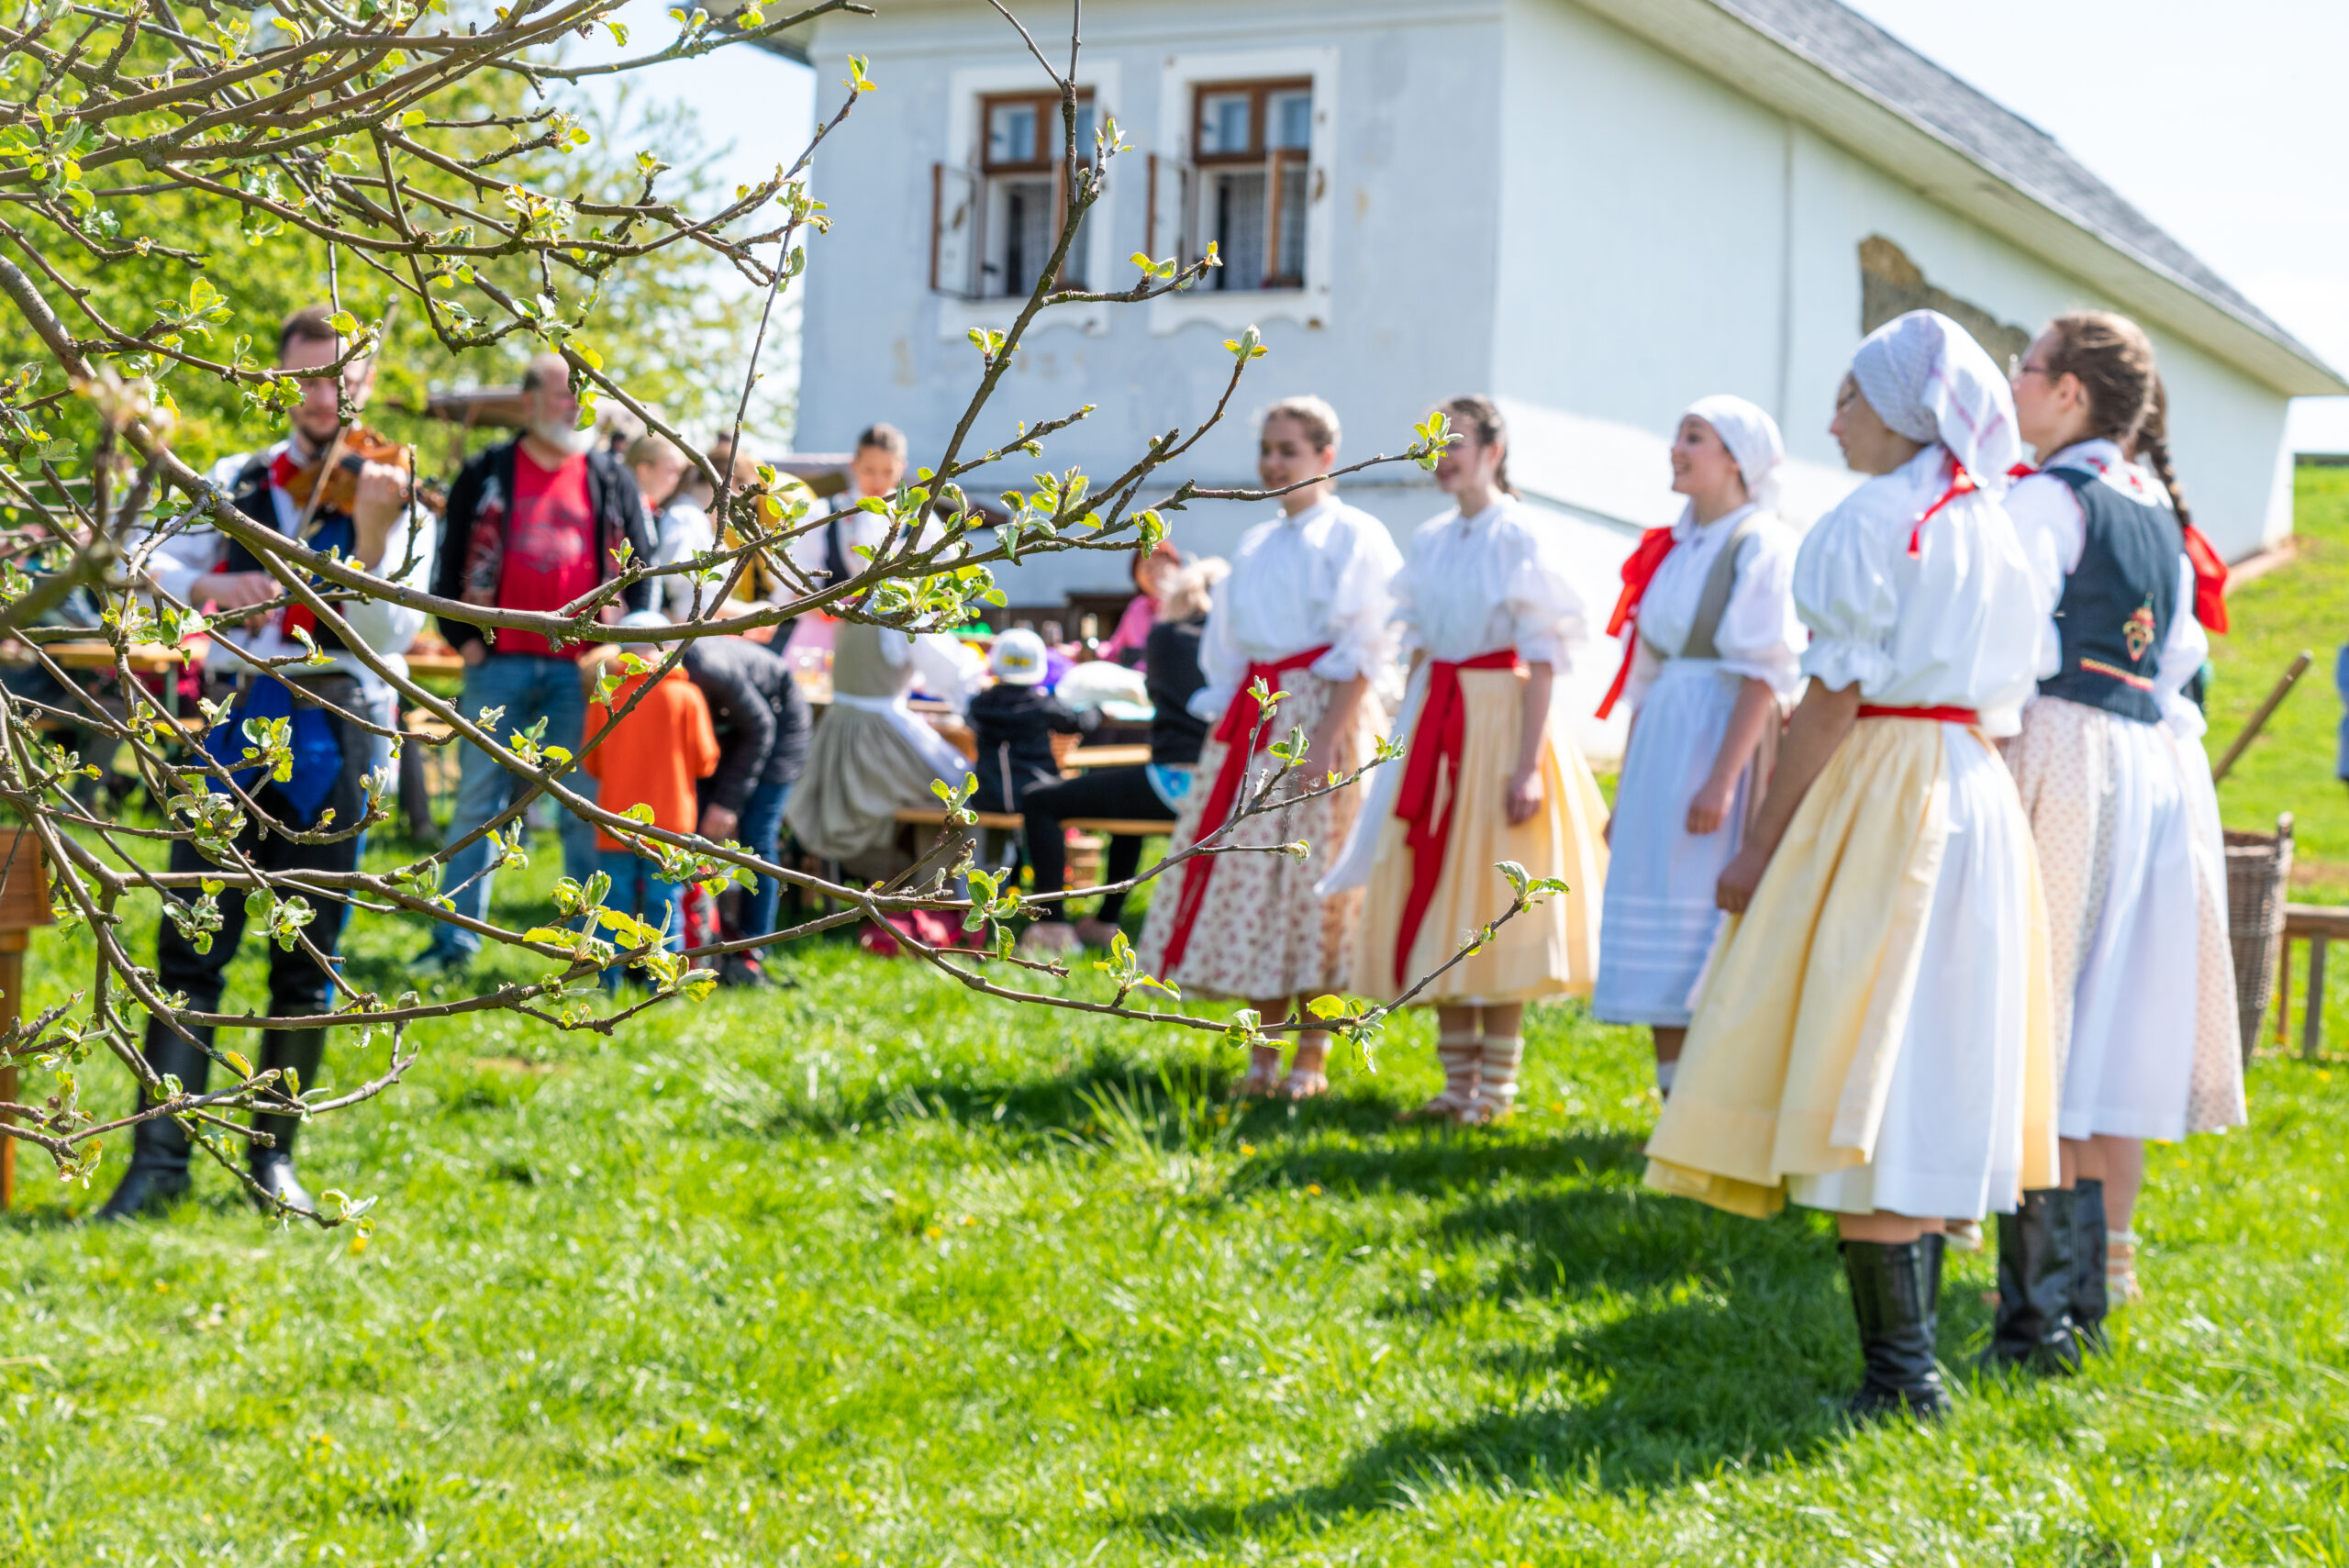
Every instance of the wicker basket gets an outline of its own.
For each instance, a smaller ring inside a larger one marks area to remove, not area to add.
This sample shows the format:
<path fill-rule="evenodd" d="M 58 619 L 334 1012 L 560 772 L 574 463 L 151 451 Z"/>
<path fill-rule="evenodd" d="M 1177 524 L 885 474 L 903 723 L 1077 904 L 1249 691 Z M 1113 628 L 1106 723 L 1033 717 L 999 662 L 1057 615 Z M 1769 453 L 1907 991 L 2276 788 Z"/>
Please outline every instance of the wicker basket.
<path fill-rule="evenodd" d="M 2230 936 L 2236 977 L 2243 1051 L 2246 1063 L 2254 1051 L 2265 1015 L 2272 997 L 2282 944 L 2293 851 L 2293 817 L 2284 812 L 2273 835 L 2227 830 L 2225 834 Z"/>

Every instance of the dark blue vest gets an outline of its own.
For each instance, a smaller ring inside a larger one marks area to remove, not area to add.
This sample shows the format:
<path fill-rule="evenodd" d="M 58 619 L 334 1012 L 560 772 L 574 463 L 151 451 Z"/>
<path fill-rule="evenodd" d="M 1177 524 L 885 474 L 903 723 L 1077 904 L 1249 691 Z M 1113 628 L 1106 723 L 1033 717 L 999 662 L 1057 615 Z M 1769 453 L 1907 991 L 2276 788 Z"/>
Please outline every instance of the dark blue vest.
<path fill-rule="evenodd" d="M 2165 641 L 2176 611 L 2184 535 L 2173 511 L 2130 498 L 2087 472 L 2059 467 L 2045 471 L 2072 487 L 2086 515 L 2086 539 L 2080 562 L 2068 577 L 2055 613 L 2062 651 L 2060 673 L 2040 683 L 2041 693 L 2095 706 L 2140 722 L 2158 722 L 2162 714 L 2152 691 Z"/>
<path fill-rule="evenodd" d="M 272 489 L 270 462 L 265 454 L 256 454 L 231 482 L 228 497 L 236 508 L 262 527 L 276 532 L 281 527 Z M 321 507 L 313 518 L 309 537 L 303 542 L 315 551 L 340 550 L 346 558 L 355 554 L 355 524 L 348 516 Z M 268 568 L 239 541 L 228 538 L 222 569 L 225 573 L 265 572 Z M 320 649 L 336 650 L 345 647 L 340 639 L 321 623 L 311 634 Z"/>

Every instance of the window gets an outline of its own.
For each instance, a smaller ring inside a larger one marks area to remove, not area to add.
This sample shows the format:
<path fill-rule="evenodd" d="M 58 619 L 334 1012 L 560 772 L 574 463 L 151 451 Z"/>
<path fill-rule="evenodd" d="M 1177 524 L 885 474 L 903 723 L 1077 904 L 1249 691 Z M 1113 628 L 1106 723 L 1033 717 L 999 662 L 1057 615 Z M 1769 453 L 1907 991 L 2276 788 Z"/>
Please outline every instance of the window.
<path fill-rule="evenodd" d="M 1297 290 L 1305 285 L 1314 83 L 1308 79 L 1265 82 L 1203 83 L 1194 88 L 1193 154 L 1186 228 L 1191 255 L 1203 254 L 1207 242 L 1213 241 L 1223 263 L 1201 285 L 1218 291 Z"/>
<path fill-rule="evenodd" d="M 988 95 L 978 99 L 978 167 L 954 171 L 941 163 L 933 171 L 932 289 L 974 299 L 1025 298 L 1059 242 L 1067 196 L 1062 103 L 1056 93 Z M 1078 96 L 1075 128 L 1077 157 L 1089 165 L 1093 157 L 1095 114 L 1092 95 L 1085 91 Z M 1062 268 L 1061 287 L 1087 287 L 1088 250 L 1081 232 Z"/>

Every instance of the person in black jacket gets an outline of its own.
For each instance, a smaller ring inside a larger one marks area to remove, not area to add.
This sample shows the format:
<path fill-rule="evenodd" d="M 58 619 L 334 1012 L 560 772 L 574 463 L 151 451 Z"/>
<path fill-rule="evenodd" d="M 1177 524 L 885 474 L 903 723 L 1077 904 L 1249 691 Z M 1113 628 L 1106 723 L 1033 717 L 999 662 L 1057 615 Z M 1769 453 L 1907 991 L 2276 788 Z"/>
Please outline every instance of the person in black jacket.
<path fill-rule="evenodd" d="M 465 466 L 451 490 L 437 556 L 434 594 L 484 606 L 551 612 L 617 576 L 623 545 L 636 561 L 650 560 L 655 544 L 636 481 L 620 461 L 596 447 L 594 429 L 574 429 L 578 408 L 562 359 L 542 354 L 532 360 L 523 378 L 524 434 L 484 451 Z M 470 622 L 442 618 L 441 634 L 465 661 L 462 711 L 501 708 L 500 735 L 521 731 L 544 719 L 541 745 L 578 751 L 586 705 L 577 666 L 585 644 L 553 645 L 537 633 L 502 630 L 492 646 Z M 514 778 L 495 759 L 468 744 L 461 754 L 459 787 L 450 830 L 452 840 L 473 832 L 507 807 Z M 451 856 L 446 874 L 457 914 L 479 920 L 488 906 L 492 878 L 485 871 L 490 847 L 484 837 Z M 565 873 L 584 883 L 597 867 L 594 827 L 566 812 L 559 816 Z M 448 969 L 462 968 L 478 950 L 481 939 L 454 923 L 441 923 L 420 963 Z M 643 581 L 623 591 L 624 605 L 605 606 L 607 617 L 651 606 L 653 584 Z M 574 772 L 565 784 L 593 799 L 596 782 Z"/>
<path fill-rule="evenodd" d="M 720 747 L 718 770 L 701 784 L 699 835 L 717 843 L 731 839 L 768 860 L 776 856 L 785 802 L 806 765 L 811 726 L 810 709 L 783 657 L 750 637 L 705 637 L 687 644 L 683 667 L 707 700 Z M 760 875 L 742 899 L 737 936 L 751 937 L 773 933 L 780 888 L 776 880 Z M 718 967 L 725 984 L 764 984 L 763 953 L 729 955 Z"/>
<path fill-rule="evenodd" d="M 1065 876 L 1064 819 L 1076 817 L 1171 821 L 1189 785 L 1209 726 L 1190 713 L 1186 704 L 1205 682 L 1197 656 L 1212 585 L 1229 571 L 1226 562 L 1209 557 L 1183 569 L 1167 595 L 1145 641 L 1147 690 L 1154 709 L 1151 731 L 1151 762 L 1146 765 L 1100 769 L 1026 795 L 1023 804 L 1026 840 L 1037 894 L 1061 891 Z M 1107 893 L 1097 916 L 1071 924 L 1063 904 L 1054 903 L 1022 939 L 1023 949 L 1046 954 L 1064 953 L 1083 945 L 1107 946 L 1119 929 L 1126 895 Z M 1113 885 L 1132 878 L 1139 867 L 1143 840 L 1120 834 L 1110 839 L 1106 867 L 1106 883 Z"/>
<path fill-rule="evenodd" d="M 984 812 L 1016 811 L 1030 792 L 1060 783 L 1060 769 L 1052 750 L 1053 734 L 1089 734 L 1099 723 L 1097 712 L 1074 713 L 1043 687 L 1048 658 L 1042 639 L 1032 630 L 1014 629 L 996 638 L 988 664 L 996 683 L 971 698 L 967 717 L 976 742 L 974 808 Z"/>

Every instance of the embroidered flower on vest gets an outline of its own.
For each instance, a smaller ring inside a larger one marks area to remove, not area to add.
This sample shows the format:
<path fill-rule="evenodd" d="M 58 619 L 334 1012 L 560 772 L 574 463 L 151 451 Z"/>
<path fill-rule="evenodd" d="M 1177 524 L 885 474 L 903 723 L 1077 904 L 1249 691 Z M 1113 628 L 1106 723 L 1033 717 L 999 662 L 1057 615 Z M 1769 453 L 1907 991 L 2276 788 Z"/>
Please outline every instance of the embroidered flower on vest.
<path fill-rule="evenodd" d="M 2140 607 L 2132 614 L 2122 625 L 2122 635 L 2132 662 L 2141 661 L 2154 640 L 2156 627 L 2152 597 L 2149 594 Z"/>

